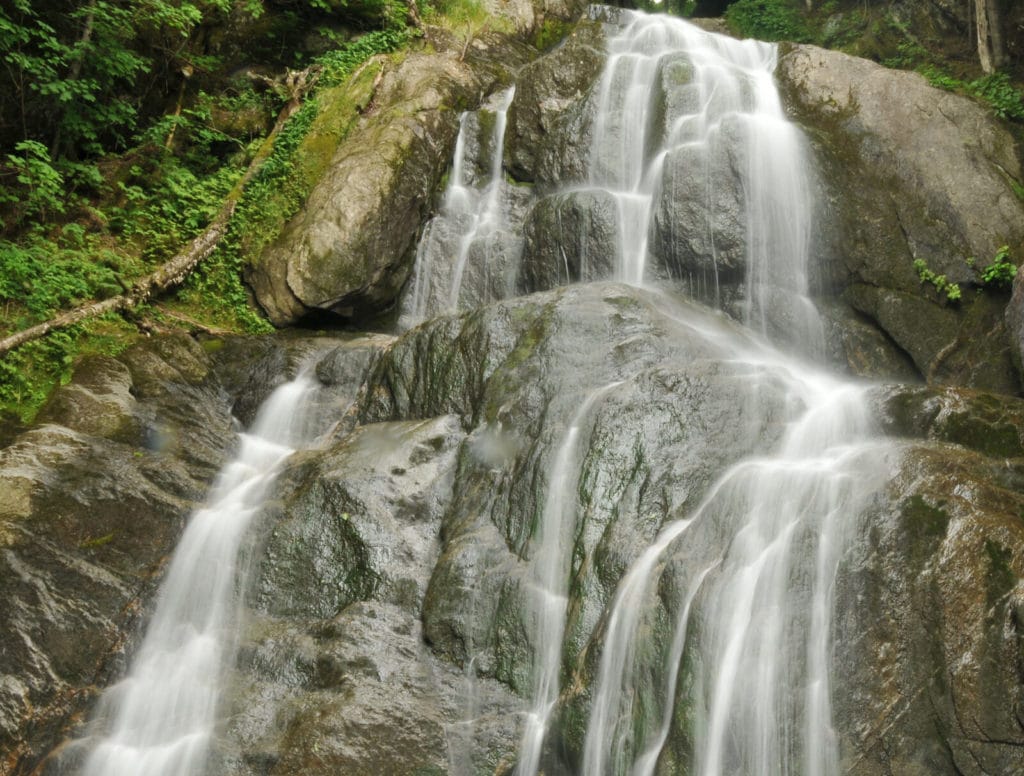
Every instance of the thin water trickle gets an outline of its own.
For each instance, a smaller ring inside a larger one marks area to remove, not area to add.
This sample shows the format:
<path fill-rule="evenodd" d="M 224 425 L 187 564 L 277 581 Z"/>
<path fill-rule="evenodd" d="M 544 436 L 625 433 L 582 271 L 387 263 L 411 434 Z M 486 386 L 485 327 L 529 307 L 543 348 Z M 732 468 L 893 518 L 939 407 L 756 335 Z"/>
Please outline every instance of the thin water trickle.
<path fill-rule="evenodd" d="M 512 87 L 496 94 L 485 108 L 476 113 L 464 113 L 460 118 L 460 129 L 441 212 L 427 224 L 418 247 L 409 289 L 401 304 L 400 328 L 406 329 L 434 316 L 505 297 L 511 292 L 511 268 L 502 265 L 504 254 L 516 251 L 517 237 L 508 231 L 508 208 L 502 163 L 507 114 L 516 90 Z M 470 168 L 486 165 L 485 177 L 478 178 Z M 481 117 L 485 114 L 493 118 L 489 133 Z"/>
<path fill-rule="evenodd" d="M 561 652 L 567 614 L 569 580 L 566 571 L 570 562 L 577 506 L 576 495 L 583 451 L 580 441 L 581 428 L 596 405 L 620 383 L 613 382 L 590 393 L 573 417 L 556 452 L 543 509 L 533 540 L 535 552 L 530 569 L 531 588 L 528 614 L 534 646 L 532 671 L 534 680 L 533 705 L 527 715 L 516 774 L 520 776 L 531 776 L 537 772 L 551 714 L 558 697 Z"/>
<path fill-rule="evenodd" d="M 315 390 L 315 381 L 302 376 L 276 389 L 263 406 L 250 432 L 241 434 L 238 455 L 220 473 L 206 505 L 192 514 L 160 589 L 153 618 L 127 676 L 105 692 L 99 703 L 83 775 L 90 776 L 192 776 L 202 773 L 215 730 L 223 674 L 233 658 L 240 604 L 238 557 L 252 519 L 259 510 L 283 460 L 296 449 L 312 441 L 312 425 L 303 410 Z"/>

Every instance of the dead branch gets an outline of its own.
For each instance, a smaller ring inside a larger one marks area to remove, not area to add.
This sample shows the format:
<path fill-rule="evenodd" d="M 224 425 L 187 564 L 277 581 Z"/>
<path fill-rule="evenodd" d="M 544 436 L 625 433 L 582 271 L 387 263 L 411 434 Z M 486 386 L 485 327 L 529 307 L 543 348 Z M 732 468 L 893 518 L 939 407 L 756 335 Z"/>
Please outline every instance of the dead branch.
<path fill-rule="evenodd" d="M 0 357 L 28 342 L 38 339 L 51 332 L 110 312 L 127 313 L 153 297 L 179 286 L 203 260 L 213 253 L 227 232 L 229 223 L 244 189 L 269 155 L 275 139 L 306 93 L 315 82 L 318 72 L 308 69 L 300 72 L 289 71 L 286 80 L 289 96 L 288 103 L 281 112 L 270 134 L 207 228 L 190 242 L 187 247 L 151 273 L 136 281 L 126 293 L 80 306 L 34 326 L 14 333 L 0 340 Z"/>

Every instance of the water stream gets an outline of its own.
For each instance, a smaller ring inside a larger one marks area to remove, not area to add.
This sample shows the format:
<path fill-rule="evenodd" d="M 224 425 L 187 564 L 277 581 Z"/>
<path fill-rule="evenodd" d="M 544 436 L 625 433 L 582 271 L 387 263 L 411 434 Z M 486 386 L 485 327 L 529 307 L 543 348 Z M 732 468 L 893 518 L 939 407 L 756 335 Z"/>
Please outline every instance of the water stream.
<path fill-rule="evenodd" d="M 302 375 L 276 389 L 263 405 L 250 431 L 242 434 L 235 459 L 221 471 L 206 504 L 191 516 L 159 591 L 155 612 L 127 676 L 103 694 L 96 713 L 90 751 L 83 770 L 84 776 L 193 776 L 202 772 L 215 731 L 223 675 L 233 660 L 241 604 L 239 558 L 251 522 L 262 506 L 282 462 L 297 448 L 308 445 L 322 430 L 308 411 L 317 383 L 308 376 Z"/>
<path fill-rule="evenodd" d="M 712 344 L 725 360 L 750 374 L 751 405 L 764 374 L 783 386 L 792 412 L 772 453 L 748 458 L 728 468 L 687 515 L 662 526 L 654 542 L 637 556 L 614 592 L 594 639 L 597 654 L 580 773 L 653 775 L 672 730 L 687 727 L 692 773 L 701 776 L 802 774 L 835 776 L 839 756 L 831 721 L 830 654 L 833 591 L 845 542 L 883 479 L 884 445 L 873 436 L 861 388 L 810 364 L 823 350 L 822 326 L 809 297 L 808 267 L 813 218 L 804 141 L 785 117 L 772 78 L 777 53 L 773 45 L 714 36 L 678 19 L 623 12 L 609 40 L 609 60 L 597 86 L 588 187 L 610 194 L 617 204 L 619 243 L 615 279 L 636 286 L 665 279 L 666 259 L 651 244 L 661 198 L 696 189 L 704 215 L 690 237 L 708 247 L 706 283 L 718 291 L 720 269 L 728 261 L 743 267 L 741 315 L 753 337 L 722 336 Z M 308 424 L 294 428 L 312 384 L 302 377 L 275 392 L 216 485 L 209 504 L 192 517 L 161 590 L 154 619 L 127 678 L 103 695 L 86 776 L 169 776 L 201 773 L 215 728 L 220 679 L 233 654 L 239 602 L 237 560 L 247 528 L 284 458 L 315 435 Z M 511 88 L 495 96 L 483 113 L 464 113 L 443 207 L 425 229 L 398 327 L 405 329 L 433 316 L 512 295 L 520 243 L 502 168 L 506 116 L 515 93 Z M 516 776 L 538 775 L 562 693 L 563 655 L 582 463 L 594 411 L 621 383 L 613 382 L 581 393 L 573 412 L 549 454 L 551 467 L 529 550 L 524 624 L 534 649 Z M 742 242 L 740 258 L 725 255 L 716 210 L 725 178 L 736 187 Z M 671 639 L 656 655 L 642 647 L 657 617 L 669 618 Z M 661 686 L 657 711 L 640 713 L 637 688 L 653 676 Z M 668 570 L 681 593 L 673 604 L 658 593 Z M 775 337 L 801 353 L 789 356 L 768 342 Z"/>
<path fill-rule="evenodd" d="M 884 444 L 873 437 L 861 388 L 768 345 L 738 341 L 717 343 L 726 358 L 756 375 L 769 373 L 784 383 L 788 401 L 802 408 L 771 456 L 747 459 L 728 469 L 695 512 L 664 527 L 655 542 L 637 559 L 619 585 L 606 620 L 580 773 L 652 775 L 677 712 L 677 684 L 686 665 L 694 773 L 703 776 L 800 773 L 829 776 L 838 772 L 838 751 L 831 725 L 830 644 L 832 599 L 839 559 L 856 519 L 884 481 Z M 705 196 L 703 224 L 717 290 L 716 186 L 725 180 L 738 187 L 745 278 L 742 317 L 748 327 L 816 358 L 823 352 L 822 325 L 809 298 L 808 263 L 813 211 L 806 174 L 811 165 L 798 130 L 786 120 L 772 76 L 777 56 L 773 45 L 712 35 L 680 20 L 627 13 L 609 41 L 609 60 L 598 86 L 588 186 L 610 193 L 617 203 L 620 241 L 617 279 L 637 286 L 650 281 L 649 264 L 660 259 L 649 244 L 658 200 L 687 177 Z M 639 645 L 663 605 L 655 595 L 663 573 L 671 564 L 684 589 L 662 665 L 646 663 Z M 520 776 L 536 775 L 542 742 L 538 712 L 554 705 L 557 653 L 551 670 L 535 659 L 535 692 L 518 770 Z M 663 709 L 647 718 L 637 704 L 641 684 L 653 671 L 663 678 Z M 555 634 L 540 625 L 533 637 L 546 651 Z M 534 540 L 548 543 L 546 520 Z"/>
<path fill-rule="evenodd" d="M 453 161 L 440 213 L 428 222 L 418 245 L 412 280 L 401 304 L 399 328 L 406 329 L 436 315 L 472 307 L 511 295 L 520 243 L 509 222 L 511 203 L 502 165 L 507 114 L 516 90 L 512 87 L 496 94 L 482 110 L 462 113 Z"/>

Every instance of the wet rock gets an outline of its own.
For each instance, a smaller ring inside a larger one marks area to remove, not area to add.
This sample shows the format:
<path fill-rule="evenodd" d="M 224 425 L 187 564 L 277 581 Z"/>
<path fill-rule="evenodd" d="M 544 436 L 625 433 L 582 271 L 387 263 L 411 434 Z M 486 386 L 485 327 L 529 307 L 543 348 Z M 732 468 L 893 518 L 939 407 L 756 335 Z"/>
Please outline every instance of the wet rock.
<path fill-rule="evenodd" d="M 1006 308 L 1005 320 L 1010 342 L 1010 353 L 1018 373 L 1024 375 L 1024 263 L 1023 261 L 1013 282 L 1011 299 Z"/>
<path fill-rule="evenodd" d="M 600 23 L 588 20 L 580 22 L 562 45 L 551 53 L 527 66 L 517 78 L 516 94 L 509 111 L 505 151 L 506 165 L 516 180 L 535 183 L 545 188 L 585 180 L 590 145 L 589 140 L 590 119 L 587 99 L 604 66 L 604 36 Z"/>
<path fill-rule="evenodd" d="M 263 518 L 269 529 L 259 561 L 253 596 L 254 612 L 243 638 L 239 670 L 228 693 L 230 700 L 229 735 L 219 750 L 217 772 L 226 774 L 375 772 L 446 773 L 460 765 L 489 772 L 514 755 L 519 732 L 512 716 L 520 701 L 498 682 L 474 679 L 451 664 L 438 660 L 425 641 L 420 616 L 427 582 L 440 550 L 442 516 L 449 507 L 456 456 L 465 435 L 456 419 L 447 415 L 433 420 L 363 425 L 321 453 L 311 452 L 293 462 L 284 474 L 276 505 Z"/>
<path fill-rule="evenodd" d="M 601 189 L 585 189 L 547 196 L 537 201 L 527 216 L 525 227 L 525 242 L 516 285 L 519 293 L 530 293 L 553 288 L 575 282 L 588 282 L 615 276 L 615 258 L 619 253 L 620 236 L 618 222 L 618 207 L 613 195 Z"/>
<path fill-rule="evenodd" d="M 828 360 L 850 374 L 875 379 L 897 379 L 907 383 L 922 379 L 912 359 L 889 337 L 869 320 L 856 313 L 847 306 L 820 298 L 816 303 L 823 320 Z"/>
<path fill-rule="evenodd" d="M 1014 137 L 982 106 L 967 98 L 933 88 L 918 74 L 885 69 L 865 60 L 808 46 L 787 46 L 781 55 L 776 75 L 789 108 L 808 131 L 825 179 L 824 209 L 836 226 L 821 248 L 834 257 L 835 275 L 824 283 L 842 288 L 857 285 L 848 300 L 913 357 L 919 370 L 930 379 L 1000 391 L 1018 392 L 1021 383 L 1010 362 L 1006 331 L 971 304 L 970 287 L 981 283 L 977 271 L 1006 243 L 1018 254 L 1024 247 L 1024 206 L 1012 189 L 1024 179 Z M 922 260 L 930 271 L 960 285 L 965 301 L 952 306 L 921 281 L 913 261 Z M 937 329 L 926 323 L 910 326 L 909 308 L 923 320 L 941 322 Z M 877 301 L 898 299 L 905 314 Z"/>
<path fill-rule="evenodd" d="M 844 766 L 851 774 L 954 774 L 1012 773 L 1024 768 L 1024 734 L 1019 717 L 1024 694 L 1024 635 L 1020 628 L 1024 562 L 1024 401 L 960 388 L 893 387 L 877 390 L 875 405 L 886 431 L 905 440 L 886 495 L 868 517 L 845 566 L 837 604 L 838 627 L 857 638 L 837 638 L 837 660 L 858 670 L 838 673 L 834 697 L 837 728 L 844 731 Z"/>
<path fill-rule="evenodd" d="M 711 143 L 710 153 L 686 145 L 670 151 L 665 159 L 662 183 L 655 201 L 650 238 L 656 266 L 663 276 L 682 279 L 700 277 L 709 285 L 741 283 L 746 273 L 746 206 L 743 185 L 746 160 L 741 157 L 740 150 L 744 147 L 738 136 L 743 126 L 726 120 L 719 131 L 720 137 Z M 693 174 L 697 168 L 702 174 Z"/>
<path fill-rule="evenodd" d="M 209 360 L 193 341 L 183 338 L 159 338 L 134 347 L 119 358 L 93 357 L 82 362 L 70 384 L 58 391 L 40 415 L 40 422 L 0 452 L 0 596 L 6 605 L 0 621 L 0 651 L 4 656 L 0 686 L 0 746 L 5 750 L 5 772 L 28 772 L 79 718 L 100 686 L 122 667 L 123 651 L 137 636 L 138 619 L 152 594 L 154 583 L 190 509 L 201 499 L 234 438 L 229 406 L 211 372 Z"/>
<path fill-rule="evenodd" d="M 332 619 L 304 626 L 277 620 L 257 621 L 250 630 L 250 645 L 245 647 L 247 682 L 231 689 L 236 711 L 230 721 L 229 743 L 215 755 L 216 771 L 227 776 L 359 773 L 496 773 L 513 758 L 518 738 L 515 697 L 498 683 L 478 679 L 470 684 L 465 674 L 432 656 L 422 637 L 422 626 L 417 617 L 401 607 L 373 601 L 353 604 Z M 463 720 L 473 720 L 471 736 Z"/>
<path fill-rule="evenodd" d="M 591 396 L 599 392 L 593 408 L 580 419 L 579 484 L 570 488 L 567 510 L 573 516 L 572 597 L 565 648 L 566 667 L 581 661 L 621 574 L 668 518 L 693 506 L 721 467 L 752 449 L 772 442 L 788 412 L 772 374 L 749 375 L 718 359 L 716 349 L 694 335 L 687 323 L 729 328 L 728 322 L 686 306 L 659 308 L 647 293 L 611 284 L 575 287 L 493 305 L 462 317 L 431 322 L 403 336 L 378 365 L 364 407 L 364 418 L 430 417 L 442 412 L 458 414 L 471 433 L 455 476 L 455 501 L 444 515 L 442 552 L 432 574 L 423 609 L 424 632 L 435 654 L 482 677 L 500 679 L 522 695 L 530 694 L 532 656 L 536 650 L 530 627 L 531 533 L 544 514 L 547 482 L 570 421 Z M 752 420 L 773 417 L 768 426 Z"/>
<path fill-rule="evenodd" d="M 299 214 L 289 222 L 281 236 L 266 249 L 248 276 L 258 302 L 276 325 L 287 325 L 314 311 L 324 310 L 345 318 L 362 317 L 390 307 L 410 273 L 414 238 L 427 215 L 451 155 L 459 125 L 456 107 L 475 105 L 507 78 L 510 72 L 527 61 L 530 50 L 506 35 L 481 35 L 463 52 L 452 48 L 439 54 L 411 53 L 394 69 L 378 62 L 382 79 L 372 93 L 372 103 L 343 137 L 333 137 L 337 148 Z M 334 98 L 349 99 L 341 90 Z"/>
<path fill-rule="evenodd" d="M 98 691 L 121 673 L 151 608 L 156 586 L 190 512 L 201 502 L 234 443 L 239 422 L 231 412 L 274 388 L 268 372 L 279 365 L 289 374 L 319 349 L 326 400 L 340 417 L 354 401 L 370 359 L 389 342 L 389 338 L 306 338 L 208 340 L 202 345 L 183 335 L 146 340 L 115 359 L 98 355 L 81 361 L 70 384 L 56 392 L 33 426 L 0 452 L 0 593 L 7 606 L 0 628 L 0 650 L 5 655 L 0 676 L 0 743 L 7 754 L 0 773 L 27 773 L 63 739 L 82 724 Z M 50 753 L 43 768 L 49 774 L 77 772 L 75 746 Z"/>
<path fill-rule="evenodd" d="M 463 435 L 455 418 L 443 417 L 439 420 L 362 426 L 326 451 L 298 456 L 277 486 L 281 514 L 265 518 L 271 525 L 261 548 L 254 593 L 256 609 L 272 615 L 327 620 L 355 601 L 380 600 L 418 611 L 437 551 L 438 525 L 449 499 L 455 452 Z"/>

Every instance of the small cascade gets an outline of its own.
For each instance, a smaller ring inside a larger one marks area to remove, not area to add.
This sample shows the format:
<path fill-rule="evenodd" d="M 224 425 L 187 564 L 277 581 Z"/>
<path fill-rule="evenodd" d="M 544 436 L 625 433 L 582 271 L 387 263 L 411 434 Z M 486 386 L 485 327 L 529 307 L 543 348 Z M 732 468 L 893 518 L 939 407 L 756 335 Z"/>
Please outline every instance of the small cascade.
<path fill-rule="evenodd" d="M 666 275 L 684 280 L 692 292 L 711 287 L 710 302 L 721 305 L 719 274 L 746 269 L 741 316 L 748 326 L 765 333 L 789 332 L 791 341 L 813 356 L 821 354 L 822 327 L 809 297 L 807 272 L 812 208 L 806 152 L 799 130 L 786 120 L 772 76 L 776 61 L 775 45 L 711 34 L 677 18 L 624 13 L 622 28 L 608 40 L 609 58 L 598 86 L 588 186 L 610 192 L 618 205 L 620 245 L 617 279 L 635 285 Z"/>
<path fill-rule="evenodd" d="M 675 715 L 680 666 L 692 666 L 686 684 L 692 688 L 693 773 L 710 776 L 733 773 L 776 774 L 796 772 L 825 776 L 838 773 L 838 755 L 831 720 L 829 662 L 832 598 L 840 557 L 859 516 L 885 482 L 887 443 L 872 436 L 863 395 L 864 390 L 770 353 L 737 352 L 754 374 L 766 371 L 786 377 L 788 393 L 805 408 L 788 427 L 775 455 L 744 460 L 730 468 L 711 488 L 703 503 L 690 516 L 664 526 L 655 542 L 636 560 L 619 586 L 608 618 L 581 773 L 652 775 Z M 637 659 L 638 640 L 657 608 L 657 589 L 666 567 L 674 563 L 684 592 L 663 666 L 649 666 Z M 663 678 L 665 707 L 639 736 L 635 727 L 635 687 L 653 667 Z"/>
<path fill-rule="evenodd" d="M 221 472 L 205 506 L 194 513 L 175 552 L 159 592 L 155 613 L 127 676 L 105 692 L 98 704 L 92 739 L 83 743 L 91 749 L 82 772 L 86 776 L 193 776 L 203 771 L 215 729 L 223 674 L 233 659 L 241 604 L 239 586 L 240 556 L 250 523 L 261 508 L 282 462 L 297 448 L 308 444 L 317 431 L 304 409 L 314 393 L 316 382 L 302 375 L 278 388 L 264 404 L 250 432 L 241 434 L 238 455 Z"/>
<path fill-rule="evenodd" d="M 556 452 L 543 511 L 533 539 L 536 554 L 531 561 L 530 577 L 532 585 L 529 618 L 533 642 L 536 646 L 533 655 L 533 707 L 527 716 L 516 774 L 520 776 L 533 776 L 537 774 L 544 740 L 551 714 L 558 697 L 561 654 L 567 613 L 569 580 L 565 570 L 569 566 L 575 529 L 576 497 L 582 452 L 580 441 L 581 427 L 597 403 L 620 383 L 615 382 L 590 393 L 574 416 Z"/>
<path fill-rule="evenodd" d="M 436 315 L 468 308 L 511 295 L 521 239 L 513 231 L 515 195 L 504 179 L 502 163 L 507 114 L 516 90 L 512 87 L 497 93 L 481 111 L 462 113 L 453 163 L 440 214 L 428 222 L 417 249 L 413 275 L 401 306 L 399 328 L 406 329 Z"/>

